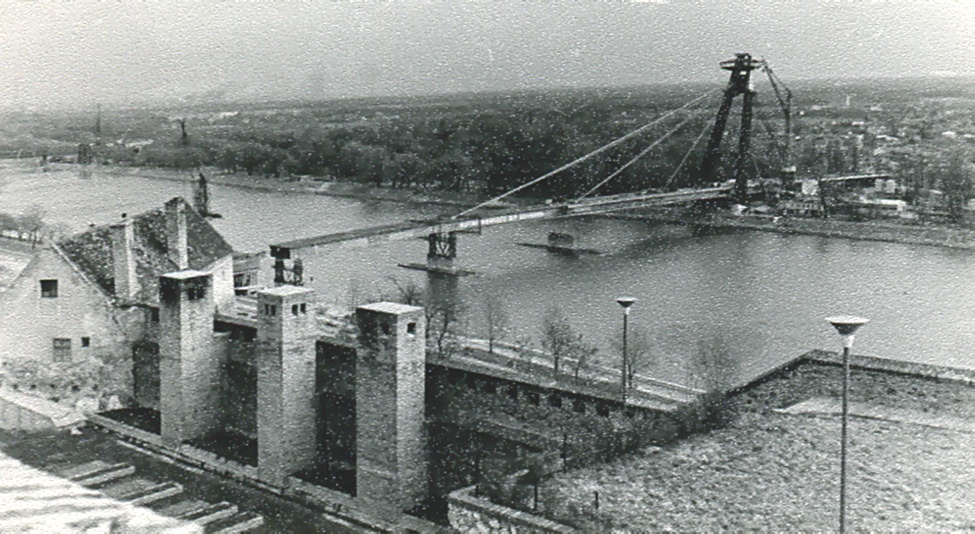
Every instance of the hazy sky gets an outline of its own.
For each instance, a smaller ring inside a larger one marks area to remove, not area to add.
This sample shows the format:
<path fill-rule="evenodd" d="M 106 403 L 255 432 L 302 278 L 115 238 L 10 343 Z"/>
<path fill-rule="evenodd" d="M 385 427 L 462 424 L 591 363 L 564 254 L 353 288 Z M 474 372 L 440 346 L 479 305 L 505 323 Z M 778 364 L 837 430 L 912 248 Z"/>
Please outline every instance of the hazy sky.
<path fill-rule="evenodd" d="M 783 79 L 876 76 L 975 75 L 975 0 L 808 0 L 593 2 L 282 2 L 175 2 L 19 2 L 0 0 L 0 107 L 93 106 L 95 102 L 114 103 L 175 100 L 210 93 L 234 99 L 394 95 L 538 87 L 628 85 L 658 82 L 726 80 L 716 63 L 740 50 L 766 57 Z"/>

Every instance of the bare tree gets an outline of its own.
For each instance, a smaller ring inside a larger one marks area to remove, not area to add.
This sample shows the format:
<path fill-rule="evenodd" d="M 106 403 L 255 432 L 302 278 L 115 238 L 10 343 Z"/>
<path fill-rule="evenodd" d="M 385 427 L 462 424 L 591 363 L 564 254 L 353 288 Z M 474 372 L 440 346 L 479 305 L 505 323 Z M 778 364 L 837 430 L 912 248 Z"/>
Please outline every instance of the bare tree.
<path fill-rule="evenodd" d="M 46 213 L 44 209 L 38 205 L 34 204 L 27 207 L 18 217 L 18 232 L 22 238 L 25 233 L 32 246 L 36 245 L 40 240 L 40 234 L 45 225 L 44 220 Z"/>
<path fill-rule="evenodd" d="M 577 379 L 580 370 L 597 351 L 595 347 L 585 342 L 581 333 L 576 333 L 559 307 L 553 307 L 548 310 L 543 318 L 542 331 L 542 347 L 552 356 L 554 371 L 558 375 L 562 360 L 567 359 L 574 363 L 574 374 Z"/>
<path fill-rule="evenodd" d="M 456 353 L 459 348 L 457 337 L 463 310 L 459 304 L 445 301 L 435 301 L 424 307 L 428 326 L 427 330 L 428 342 L 435 351 L 438 357 L 443 360 L 448 359 Z"/>
<path fill-rule="evenodd" d="M 493 294 L 489 294 L 485 299 L 485 311 L 486 331 L 489 348 L 489 352 L 493 353 L 494 342 L 503 338 L 507 335 L 507 331 L 509 324 L 509 318 L 503 306 L 503 303 L 497 295 Z"/>
<path fill-rule="evenodd" d="M 561 309 L 556 306 L 549 309 L 543 318 L 542 331 L 542 346 L 547 352 L 551 354 L 555 373 L 558 374 L 561 358 L 567 354 L 574 336 L 571 326 Z"/>
<path fill-rule="evenodd" d="M 648 332 L 639 326 L 631 326 L 627 335 L 627 347 L 624 364 L 624 371 L 626 374 L 628 387 L 632 387 L 632 384 L 637 372 L 647 368 L 652 363 L 652 346 Z M 614 351 L 622 356 L 622 339 L 614 338 L 611 343 Z"/>
<path fill-rule="evenodd" d="M 6 232 L 10 231 L 17 232 L 19 228 L 18 218 L 8 213 L 0 212 L 0 235 L 2 235 Z"/>
<path fill-rule="evenodd" d="M 418 285 L 411 281 L 403 284 L 393 276 L 387 278 L 394 285 L 396 290 L 396 294 L 392 299 L 399 303 L 416 306 L 423 306 L 423 291 Z"/>
<path fill-rule="evenodd" d="M 733 387 L 740 370 L 740 362 L 732 356 L 725 340 L 719 336 L 714 336 L 698 341 L 697 350 L 692 354 L 691 369 L 698 387 L 705 391 L 701 405 L 700 422 L 705 430 L 717 429 L 728 425 L 734 420 L 735 412 L 733 405 L 727 401 L 727 391 Z"/>

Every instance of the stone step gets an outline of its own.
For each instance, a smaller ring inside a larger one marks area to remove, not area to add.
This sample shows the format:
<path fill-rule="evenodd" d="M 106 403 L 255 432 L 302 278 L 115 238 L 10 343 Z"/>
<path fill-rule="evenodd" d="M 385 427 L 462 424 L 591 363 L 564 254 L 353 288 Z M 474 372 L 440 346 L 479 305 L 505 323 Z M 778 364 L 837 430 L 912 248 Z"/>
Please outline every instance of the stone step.
<path fill-rule="evenodd" d="M 129 496 L 140 492 L 155 485 L 155 483 L 146 479 L 136 478 L 130 478 L 125 480 L 121 480 L 103 487 L 99 490 L 104 494 L 118 500 L 124 500 Z"/>
<path fill-rule="evenodd" d="M 222 502 L 214 504 L 210 504 L 202 509 L 177 516 L 178 519 L 192 521 L 200 525 L 206 525 L 212 522 L 229 517 L 237 513 L 238 509 L 237 506 L 226 502 Z"/>
<path fill-rule="evenodd" d="M 157 508 L 157 512 L 163 515 L 176 518 L 202 510 L 210 505 L 210 503 L 200 500 L 181 500 L 177 502 Z"/>
<path fill-rule="evenodd" d="M 102 485 L 114 481 L 133 475 L 135 472 L 135 468 L 129 464 L 121 463 L 111 464 L 101 469 L 90 472 L 86 472 L 69 478 L 68 479 L 89 487 Z"/>
<path fill-rule="evenodd" d="M 205 526 L 205 534 L 235 534 L 248 532 L 257 528 L 263 525 L 264 521 L 262 516 L 253 512 L 245 511 L 234 515 L 211 523 Z"/>
<path fill-rule="evenodd" d="M 158 501 L 182 494 L 183 488 L 180 484 L 171 482 L 165 482 L 154 486 L 145 490 L 139 494 L 135 495 L 128 499 L 131 504 L 139 506 L 144 506 L 152 503 Z"/>
<path fill-rule="evenodd" d="M 103 470 L 111 464 L 101 460 L 95 460 L 81 465 L 70 465 L 52 469 L 52 472 L 58 476 L 72 480 L 86 477 Z"/>

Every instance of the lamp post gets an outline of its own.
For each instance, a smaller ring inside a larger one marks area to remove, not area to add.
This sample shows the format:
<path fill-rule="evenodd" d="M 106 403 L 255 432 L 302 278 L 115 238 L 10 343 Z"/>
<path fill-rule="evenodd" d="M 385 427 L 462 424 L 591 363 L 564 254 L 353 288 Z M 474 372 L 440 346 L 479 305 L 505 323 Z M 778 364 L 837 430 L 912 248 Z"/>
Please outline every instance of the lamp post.
<path fill-rule="evenodd" d="M 627 325 L 630 308 L 638 299 L 631 297 L 622 297 L 617 299 L 617 303 L 623 308 L 623 333 L 622 356 L 621 379 L 621 398 L 624 405 L 626 401 L 627 383 Z"/>
<path fill-rule="evenodd" d="M 846 506 L 846 467 L 847 445 L 848 400 L 849 378 L 850 374 L 849 357 L 853 342 L 855 332 L 869 320 L 854 316 L 835 316 L 826 319 L 838 332 L 844 338 L 843 347 L 843 363 L 844 373 L 842 395 L 842 403 L 840 485 L 840 533 L 845 532 Z"/>

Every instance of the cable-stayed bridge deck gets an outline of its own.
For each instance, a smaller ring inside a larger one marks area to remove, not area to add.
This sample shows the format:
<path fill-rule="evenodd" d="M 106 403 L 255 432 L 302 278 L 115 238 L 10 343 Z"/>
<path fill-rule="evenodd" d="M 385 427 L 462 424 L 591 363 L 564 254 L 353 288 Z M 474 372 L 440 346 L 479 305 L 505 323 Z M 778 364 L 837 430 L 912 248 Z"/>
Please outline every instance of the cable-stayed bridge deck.
<path fill-rule="evenodd" d="M 731 187 L 710 188 L 663 193 L 638 193 L 603 196 L 565 203 L 500 210 L 485 216 L 477 216 L 454 219 L 419 221 L 409 221 L 293 240 L 271 245 L 271 256 L 288 258 L 291 250 L 303 249 L 339 243 L 358 243 L 366 244 L 423 237 L 433 234 L 443 234 L 525 221 L 598 214 L 617 210 L 664 206 L 727 197 Z"/>

